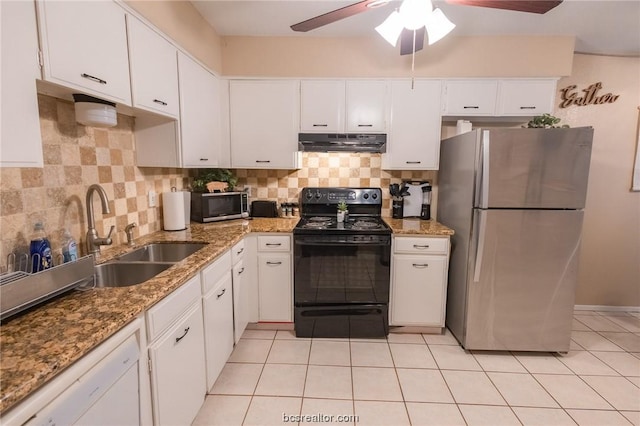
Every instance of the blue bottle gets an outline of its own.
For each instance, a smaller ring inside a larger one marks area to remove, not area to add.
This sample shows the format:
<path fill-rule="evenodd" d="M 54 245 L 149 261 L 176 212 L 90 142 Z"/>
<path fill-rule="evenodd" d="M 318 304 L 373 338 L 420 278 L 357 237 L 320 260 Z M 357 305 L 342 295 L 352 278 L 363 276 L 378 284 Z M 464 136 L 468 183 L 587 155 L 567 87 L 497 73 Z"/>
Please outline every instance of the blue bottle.
<path fill-rule="evenodd" d="M 31 239 L 30 248 L 30 255 L 32 263 L 32 273 L 40 272 L 40 271 L 51 268 L 53 265 L 51 249 L 50 243 L 46 236 L 42 222 L 37 222 L 34 227 L 34 232 Z"/>

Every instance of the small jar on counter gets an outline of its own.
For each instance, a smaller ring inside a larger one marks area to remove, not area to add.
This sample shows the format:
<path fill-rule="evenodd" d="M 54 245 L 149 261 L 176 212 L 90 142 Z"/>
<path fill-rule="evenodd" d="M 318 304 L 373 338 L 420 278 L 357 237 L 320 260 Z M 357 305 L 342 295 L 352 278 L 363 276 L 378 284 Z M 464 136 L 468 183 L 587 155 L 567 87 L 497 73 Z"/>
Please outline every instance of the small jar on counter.
<path fill-rule="evenodd" d="M 292 209 L 292 216 L 295 217 L 299 217 L 300 215 L 299 207 L 298 203 L 291 203 Z"/>

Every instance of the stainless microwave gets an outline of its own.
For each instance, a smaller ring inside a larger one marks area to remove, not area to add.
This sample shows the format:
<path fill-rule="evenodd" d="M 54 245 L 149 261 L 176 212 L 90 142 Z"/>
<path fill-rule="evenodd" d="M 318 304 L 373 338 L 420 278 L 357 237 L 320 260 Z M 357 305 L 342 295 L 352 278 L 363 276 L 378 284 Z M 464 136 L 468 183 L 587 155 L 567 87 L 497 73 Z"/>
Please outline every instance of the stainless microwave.
<path fill-rule="evenodd" d="M 191 219 L 198 222 L 204 223 L 230 219 L 245 218 L 249 217 L 249 210 L 248 193 L 244 192 L 221 192 L 219 193 L 191 193 Z"/>

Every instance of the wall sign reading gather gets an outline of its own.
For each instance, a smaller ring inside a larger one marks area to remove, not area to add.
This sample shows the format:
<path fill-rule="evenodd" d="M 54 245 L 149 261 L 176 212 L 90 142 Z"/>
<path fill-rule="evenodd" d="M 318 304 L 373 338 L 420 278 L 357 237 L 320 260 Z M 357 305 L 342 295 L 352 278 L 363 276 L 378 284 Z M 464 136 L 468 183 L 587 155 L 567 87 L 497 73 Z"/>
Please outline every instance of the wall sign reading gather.
<path fill-rule="evenodd" d="M 581 106 L 585 106 L 595 104 L 614 103 L 620 96 L 609 93 L 598 95 L 598 93 L 602 87 L 602 82 L 597 82 L 582 90 L 584 96 L 579 96 L 579 92 L 576 91 L 577 85 L 571 85 L 560 90 L 561 94 L 561 102 L 559 106 L 561 108 L 565 108 L 572 105 Z"/>

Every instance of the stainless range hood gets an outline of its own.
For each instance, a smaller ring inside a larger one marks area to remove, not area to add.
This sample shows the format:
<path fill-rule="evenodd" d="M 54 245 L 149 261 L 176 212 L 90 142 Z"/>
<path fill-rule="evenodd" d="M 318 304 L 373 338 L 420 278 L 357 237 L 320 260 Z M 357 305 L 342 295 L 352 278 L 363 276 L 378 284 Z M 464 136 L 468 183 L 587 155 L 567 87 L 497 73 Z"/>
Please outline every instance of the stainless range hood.
<path fill-rule="evenodd" d="M 317 134 L 301 133 L 299 136 L 299 150 L 306 152 L 357 152 L 380 153 L 386 152 L 386 146 L 387 134 Z"/>

